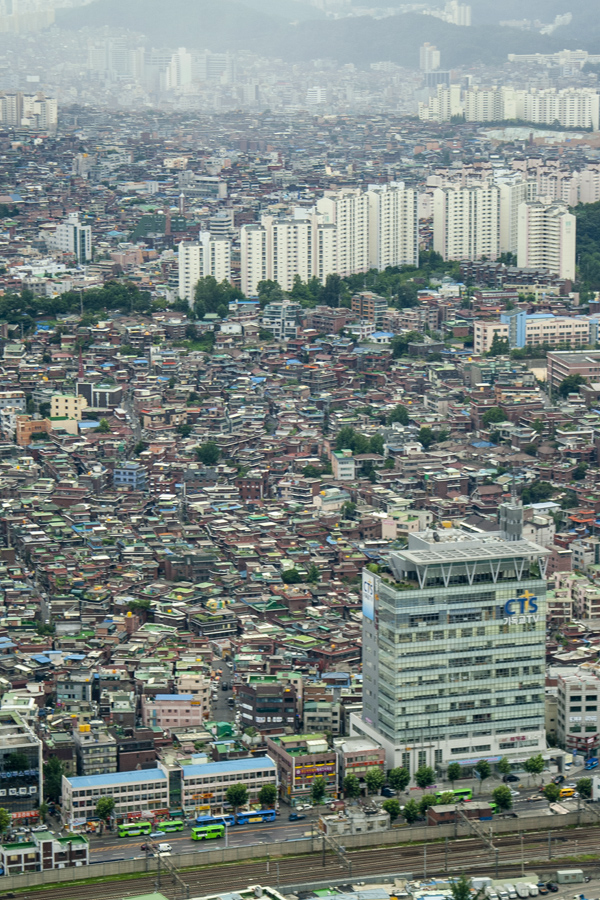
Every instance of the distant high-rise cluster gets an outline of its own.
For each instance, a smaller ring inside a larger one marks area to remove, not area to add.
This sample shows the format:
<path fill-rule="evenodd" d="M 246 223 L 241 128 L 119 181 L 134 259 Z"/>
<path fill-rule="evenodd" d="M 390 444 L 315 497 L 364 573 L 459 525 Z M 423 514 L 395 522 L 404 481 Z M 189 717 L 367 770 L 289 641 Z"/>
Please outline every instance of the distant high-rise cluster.
<path fill-rule="evenodd" d="M 0 33 L 14 33 L 18 34 L 39 31 L 53 25 L 55 20 L 55 11 L 53 5 L 45 0 L 0 0 Z"/>
<path fill-rule="evenodd" d="M 17 92 L 0 94 L 0 123 L 9 127 L 22 128 L 30 130 L 54 132 L 57 125 L 58 111 L 57 100 L 53 98 L 46 98 L 43 92 L 29 95 Z"/>
<path fill-rule="evenodd" d="M 447 121 L 456 116 L 463 116 L 467 122 L 505 122 L 514 120 L 546 125 L 558 125 L 564 128 L 600 130 L 600 96 L 597 90 L 585 87 L 581 88 L 516 90 L 512 87 L 506 86 L 483 89 L 476 87 L 463 92 L 458 84 L 445 85 L 439 84 L 435 95 L 426 103 L 419 103 L 419 118 L 424 121 Z"/>
<path fill-rule="evenodd" d="M 471 6 L 467 4 L 459 3 L 458 0 L 448 0 L 443 9 L 432 9 L 424 10 L 425 14 L 439 18 L 448 23 L 464 27 L 469 27 L 472 23 L 472 13 Z"/>
<path fill-rule="evenodd" d="M 418 227 L 417 192 L 401 183 L 370 187 L 367 191 L 356 189 L 326 192 L 312 209 L 297 208 L 292 216 L 263 215 L 259 224 L 244 225 L 241 230 L 241 287 L 246 294 L 254 295 L 261 280 L 276 280 L 284 290 L 291 290 L 296 274 L 305 281 L 315 277 L 324 282 L 328 274 L 348 275 L 368 271 L 372 266 L 380 269 L 396 265 L 418 265 Z"/>
<path fill-rule="evenodd" d="M 93 42 L 88 45 L 88 71 L 93 75 L 110 80 L 118 80 L 132 78 L 138 80 L 150 90 L 171 91 L 187 90 L 193 82 L 202 83 L 223 83 L 232 84 L 235 80 L 235 63 L 233 55 L 229 53 L 213 53 L 209 51 L 194 53 L 181 46 L 174 52 L 152 50 L 148 51 L 143 47 L 132 47 L 124 41 L 115 39 Z"/>

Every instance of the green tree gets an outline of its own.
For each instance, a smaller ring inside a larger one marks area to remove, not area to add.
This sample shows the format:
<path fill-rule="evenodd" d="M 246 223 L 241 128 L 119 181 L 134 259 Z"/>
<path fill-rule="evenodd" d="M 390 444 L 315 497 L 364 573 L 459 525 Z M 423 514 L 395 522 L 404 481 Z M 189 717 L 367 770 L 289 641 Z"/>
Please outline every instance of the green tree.
<path fill-rule="evenodd" d="M 97 817 L 106 822 L 110 819 L 115 807 L 115 801 L 113 797 L 103 796 L 97 801 L 95 813 Z"/>
<path fill-rule="evenodd" d="M 500 355 L 505 355 L 509 353 L 509 344 L 508 339 L 504 338 L 505 339 L 500 338 L 498 334 L 495 333 L 489 350 L 487 355 L 491 357 L 496 357 Z"/>
<path fill-rule="evenodd" d="M 576 481 L 580 481 L 584 479 L 586 475 L 588 469 L 588 465 L 584 462 L 580 462 L 573 471 L 572 475 L 572 479 Z"/>
<path fill-rule="evenodd" d="M 7 809 L 0 807 L 0 834 L 4 834 L 9 828 L 11 824 L 11 815 Z"/>
<path fill-rule="evenodd" d="M 342 504 L 341 510 L 341 514 L 342 518 L 349 519 L 354 519 L 356 514 L 357 507 L 355 503 L 351 501 L 347 501 Z"/>
<path fill-rule="evenodd" d="M 344 426 L 338 433 L 336 437 L 336 450 L 350 449 L 355 454 L 361 455 L 369 452 L 370 442 L 364 435 L 349 426 Z"/>
<path fill-rule="evenodd" d="M 361 790 L 360 782 L 357 776 L 353 774 L 349 774 L 344 777 L 343 786 L 344 796 L 350 799 L 356 799 L 360 796 Z"/>
<path fill-rule="evenodd" d="M 414 799 L 409 799 L 405 805 L 402 812 L 404 817 L 406 821 L 409 825 L 414 823 L 418 819 L 420 815 L 419 807 Z"/>
<path fill-rule="evenodd" d="M 297 569 L 293 568 L 282 572 L 282 581 L 286 584 L 298 584 L 303 582 L 303 576 Z"/>
<path fill-rule="evenodd" d="M 106 434 L 111 433 L 111 429 L 108 420 L 105 418 L 101 418 L 100 421 L 99 426 L 95 429 L 96 433 L 102 434 Z"/>
<path fill-rule="evenodd" d="M 487 760 L 479 760 L 475 767 L 475 771 L 478 773 L 480 780 L 480 791 L 484 781 L 491 776 L 491 767 Z"/>
<path fill-rule="evenodd" d="M 408 351 L 408 345 L 411 343 L 424 343 L 424 336 L 418 332 L 413 331 L 403 334 L 394 336 L 391 341 L 390 345 L 394 358 L 398 358 L 407 355 Z"/>
<path fill-rule="evenodd" d="M 49 809 L 48 804 L 44 801 L 42 801 L 39 806 L 38 811 L 39 817 L 42 824 L 45 823 L 46 818 L 48 814 Z"/>
<path fill-rule="evenodd" d="M 566 377 L 560 384 L 558 388 L 559 395 L 563 398 L 566 398 L 569 393 L 579 393 L 582 385 L 586 383 L 586 379 L 580 374 L 574 374 Z"/>
<path fill-rule="evenodd" d="M 397 767 L 390 770 L 388 776 L 388 782 L 393 789 L 398 792 L 405 790 L 410 782 L 410 771 L 405 767 Z"/>
<path fill-rule="evenodd" d="M 435 779 L 435 774 L 433 769 L 428 766 L 421 766 L 417 771 L 415 775 L 415 780 L 419 788 L 425 789 L 434 783 Z"/>
<path fill-rule="evenodd" d="M 385 782 L 385 777 L 383 772 L 378 766 L 368 767 L 364 777 L 367 787 L 368 793 L 377 793 L 383 786 Z"/>
<path fill-rule="evenodd" d="M 545 763 L 542 754 L 538 754 L 527 759 L 524 765 L 524 768 L 527 773 L 531 775 L 541 775 L 545 767 Z"/>
<path fill-rule="evenodd" d="M 207 466 L 215 466 L 218 462 L 221 454 L 218 445 L 213 441 L 208 441 L 195 448 L 195 450 L 198 460 Z"/>
<path fill-rule="evenodd" d="M 386 419 L 388 424 L 398 423 L 407 427 L 410 421 L 408 411 L 406 407 L 400 404 L 398 404 Z"/>
<path fill-rule="evenodd" d="M 560 789 L 555 783 L 549 782 L 544 788 L 543 792 L 546 799 L 549 803 L 555 803 L 558 799 L 560 795 Z"/>
<path fill-rule="evenodd" d="M 461 768 L 460 764 L 456 762 L 453 762 L 448 765 L 447 770 L 447 778 L 451 783 L 453 787 L 455 782 L 461 777 Z"/>
<path fill-rule="evenodd" d="M 44 767 L 44 788 L 45 796 L 56 803 L 60 800 L 62 789 L 62 777 L 64 773 L 64 764 L 55 756 L 50 756 Z"/>
<path fill-rule="evenodd" d="M 429 807 L 435 806 L 437 801 L 435 794 L 429 793 L 422 796 L 419 803 L 419 809 L 421 814 L 424 815 Z"/>
<path fill-rule="evenodd" d="M 383 455 L 385 446 L 383 437 L 379 434 L 371 436 L 369 443 L 369 452 L 374 454 Z"/>
<path fill-rule="evenodd" d="M 233 808 L 236 813 L 240 807 L 245 806 L 248 802 L 248 789 L 245 784 L 237 783 L 238 784 L 233 784 L 228 787 L 225 795 L 227 803 Z"/>
<path fill-rule="evenodd" d="M 134 454 L 134 455 L 138 455 L 142 453 L 143 451 L 147 449 L 147 445 L 148 446 L 146 442 L 139 440 L 135 445 L 133 450 Z"/>
<path fill-rule="evenodd" d="M 268 303 L 275 302 L 280 302 L 286 298 L 281 288 L 277 282 L 269 280 L 263 280 L 257 284 L 257 292 L 261 309 L 265 307 Z"/>
<path fill-rule="evenodd" d="M 592 779 L 588 777 L 582 777 L 577 782 L 577 790 L 581 797 L 585 799 L 592 797 Z"/>
<path fill-rule="evenodd" d="M 492 798 L 499 811 L 505 811 L 510 810 L 513 804 L 513 800 L 510 788 L 506 785 L 500 785 L 495 788 L 492 794 Z"/>
<path fill-rule="evenodd" d="M 317 584 L 321 578 L 321 574 L 319 569 L 313 562 L 309 568 L 305 579 L 307 583 L 312 584 Z"/>
<path fill-rule="evenodd" d="M 455 796 L 453 790 L 449 790 L 442 793 L 439 799 L 439 804 L 451 804 L 455 802 Z"/>
<path fill-rule="evenodd" d="M 503 422 L 507 420 L 507 416 L 500 407 L 491 407 L 485 411 L 482 417 L 482 426 L 487 427 L 491 424 L 495 424 Z"/>
<path fill-rule="evenodd" d="M 436 440 L 435 432 L 428 426 L 424 426 L 420 428 L 417 439 L 422 445 L 426 451 Z"/>
<path fill-rule="evenodd" d="M 314 779 L 311 785 L 311 799 L 313 803 L 318 804 L 322 803 L 326 795 L 326 783 L 323 777 L 319 776 Z"/>
<path fill-rule="evenodd" d="M 51 408 L 51 404 L 48 402 L 43 402 L 39 404 L 39 410 L 40 414 L 43 418 L 47 418 L 50 416 Z"/>
<path fill-rule="evenodd" d="M 450 886 L 452 900 L 479 900 L 484 896 L 484 892 L 481 890 L 473 894 L 470 881 L 463 872 L 458 879 L 451 879 Z"/>
<path fill-rule="evenodd" d="M 399 816 L 401 811 L 400 804 L 397 799 L 393 798 L 389 798 L 383 802 L 382 809 L 387 812 L 390 816 L 390 822 L 393 823 Z"/>
<path fill-rule="evenodd" d="M 510 762 L 507 757 L 502 757 L 497 765 L 498 771 L 503 775 L 510 774 L 511 770 L 511 766 Z"/>
<path fill-rule="evenodd" d="M 176 429 L 177 433 L 186 438 L 190 436 L 193 430 L 191 425 L 185 424 L 179 424 Z"/>
<path fill-rule="evenodd" d="M 271 784 L 265 784 L 260 790 L 258 794 L 258 799 L 262 809 L 272 809 L 276 803 L 277 795 L 277 789 L 275 785 Z"/>
<path fill-rule="evenodd" d="M 523 489 L 521 496 L 522 502 L 525 504 L 540 503 L 551 498 L 554 492 L 553 486 L 548 482 L 542 481 L 538 481 Z"/>

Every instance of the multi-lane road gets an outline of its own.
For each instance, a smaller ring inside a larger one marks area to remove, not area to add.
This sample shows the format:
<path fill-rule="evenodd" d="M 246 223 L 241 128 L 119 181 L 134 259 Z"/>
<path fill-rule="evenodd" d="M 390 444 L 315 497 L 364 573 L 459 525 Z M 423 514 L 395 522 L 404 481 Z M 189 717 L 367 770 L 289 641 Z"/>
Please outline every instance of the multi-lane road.
<path fill-rule="evenodd" d="M 283 812 L 275 823 L 265 823 L 260 825 L 232 826 L 227 829 L 227 845 L 231 847 L 250 844 L 265 845 L 281 841 L 293 841 L 301 839 L 310 834 L 310 823 L 308 819 L 297 822 L 288 822 L 288 812 Z M 102 835 L 90 836 L 90 857 L 92 862 L 103 862 L 119 859 L 145 856 L 145 852 L 141 850 L 141 845 L 149 839 L 145 835 L 132 838 L 120 838 L 114 834 L 106 832 Z M 190 828 L 186 827 L 183 832 L 169 833 L 152 841 L 171 844 L 173 854 L 195 851 L 201 853 L 209 850 L 222 848 L 226 846 L 225 838 L 207 841 L 191 841 Z"/>

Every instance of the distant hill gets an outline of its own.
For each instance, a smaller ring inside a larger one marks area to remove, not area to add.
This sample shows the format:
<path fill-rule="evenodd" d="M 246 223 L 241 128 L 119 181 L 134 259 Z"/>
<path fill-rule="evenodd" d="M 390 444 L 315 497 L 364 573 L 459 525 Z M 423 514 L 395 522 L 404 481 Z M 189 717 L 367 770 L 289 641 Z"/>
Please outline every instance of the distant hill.
<path fill-rule="evenodd" d="M 306 19 L 311 7 L 291 0 L 170 0 L 168 6 L 161 0 L 98 0 L 84 7 L 62 11 L 57 17 L 59 26 L 70 29 L 112 27 L 122 27 L 145 33 L 154 46 L 181 46 L 211 49 L 217 51 L 246 49 L 267 57 L 282 57 L 296 61 L 330 57 L 341 63 L 364 65 L 383 60 L 414 68 L 418 66 L 418 48 L 425 40 L 435 43 L 442 52 L 443 68 L 482 63 L 503 63 L 509 53 L 546 52 L 578 45 L 575 39 L 566 40 L 564 29 L 549 37 L 516 29 L 482 26 L 459 28 L 428 16 L 408 14 L 378 20 L 371 17 L 332 19 Z"/>

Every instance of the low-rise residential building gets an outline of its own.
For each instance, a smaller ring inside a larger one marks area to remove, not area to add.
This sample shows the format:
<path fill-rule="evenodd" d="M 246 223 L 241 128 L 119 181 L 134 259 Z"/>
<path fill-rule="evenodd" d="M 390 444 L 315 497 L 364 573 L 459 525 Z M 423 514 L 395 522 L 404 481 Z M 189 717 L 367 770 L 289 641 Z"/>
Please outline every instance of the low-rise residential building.
<path fill-rule="evenodd" d="M 277 787 L 278 781 L 277 766 L 268 755 L 186 765 L 181 768 L 181 804 L 186 815 L 198 812 L 222 813 L 229 808 L 226 798 L 227 789 L 234 784 L 244 784 L 248 790 L 248 802 L 251 807 L 258 803 L 258 795 L 262 787 L 269 784 Z"/>
<path fill-rule="evenodd" d="M 169 790 L 168 777 L 161 768 L 125 772 L 118 772 L 70 778 L 63 776 L 62 783 L 62 819 L 72 827 L 83 825 L 94 816 L 97 803 L 100 797 L 111 796 L 115 801 L 114 816 L 118 819 L 127 819 L 128 815 L 142 813 L 150 818 L 160 812 L 169 810 Z"/>
<path fill-rule="evenodd" d="M 195 694 L 161 694 L 154 697 L 146 696 L 142 698 L 142 719 L 145 726 L 162 728 L 165 732 L 184 727 L 195 727 L 203 725 L 203 708 L 201 699 Z"/>
<path fill-rule="evenodd" d="M 72 834 L 62 837 L 56 837 L 49 831 L 33 832 L 29 841 L 0 845 L 0 864 L 3 868 L 3 874 L 14 875 L 51 869 L 65 868 L 85 866 L 89 865 L 89 842 L 85 836 L 77 834 Z"/>
<path fill-rule="evenodd" d="M 277 766 L 280 788 L 280 797 L 289 800 L 310 794 L 312 784 L 315 778 L 323 776 L 328 794 L 337 795 L 338 783 L 338 754 L 329 748 L 325 734 L 316 733 L 273 737 L 267 737 L 267 750 Z"/>
<path fill-rule="evenodd" d="M 117 771 L 117 746 L 115 737 L 96 724 L 93 728 L 92 724 L 82 724 L 73 733 L 76 748 L 78 776 L 91 776 L 106 773 L 113 773 Z"/>
<path fill-rule="evenodd" d="M 334 745 L 339 758 L 339 766 L 340 784 L 347 775 L 352 774 L 363 780 L 366 772 L 373 767 L 385 768 L 385 751 L 376 743 L 366 738 L 349 738 L 336 741 Z"/>
<path fill-rule="evenodd" d="M 596 673 L 579 667 L 572 675 L 558 675 L 558 692 L 556 733 L 558 746 L 567 750 L 576 750 L 585 754 L 598 749 L 600 732 L 599 723 L 600 679 Z"/>
<path fill-rule="evenodd" d="M 295 730 L 297 710 L 296 691 L 294 685 L 276 682 L 275 683 L 243 684 L 237 688 L 237 699 L 240 710 L 242 728 L 254 727 L 263 734 L 280 733 L 286 730 Z"/>
<path fill-rule="evenodd" d="M 331 460 L 333 477 L 339 481 L 355 481 L 355 461 L 353 458 L 352 450 L 347 449 L 343 449 L 339 451 L 333 451 L 331 455 Z"/>

